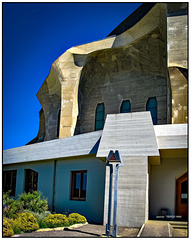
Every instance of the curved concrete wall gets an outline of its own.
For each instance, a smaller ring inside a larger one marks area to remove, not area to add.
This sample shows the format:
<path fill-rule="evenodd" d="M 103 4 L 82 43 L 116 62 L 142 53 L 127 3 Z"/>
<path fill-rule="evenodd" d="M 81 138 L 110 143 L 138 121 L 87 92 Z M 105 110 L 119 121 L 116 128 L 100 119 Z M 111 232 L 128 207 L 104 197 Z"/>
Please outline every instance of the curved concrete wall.
<path fill-rule="evenodd" d="M 45 116 L 45 134 L 44 141 L 52 139 L 68 137 L 74 135 L 78 113 L 78 88 L 81 72 L 92 57 L 92 54 L 98 54 L 99 50 L 105 50 L 109 49 L 117 51 L 119 46 L 124 46 L 125 49 L 119 51 L 122 55 L 115 60 L 115 53 L 112 60 L 115 65 L 117 61 L 121 61 L 120 66 L 116 66 L 115 67 L 121 74 L 122 81 L 124 81 L 124 75 L 129 73 L 127 72 L 125 74 L 120 72 L 128 70 L 124 67 L 125 64 L 129 64 L 129 60 L 123 63 L 124 59 L 123 55 L 127 55 L 127 58 L 132 58 L 130 65 L 136 67 L 137 57 L 139 62 L 144 61 L 145 53 L 141 52 L 137 54 L 138 49 L 134 49 L 127 45 L 136 41 L 140 42 L 147 34 L 152 33 L 151 39 L 152 37 L 155 46 L 163 52 L 166 47 L 166 36 L 164 35 L 166 23 L 166 8 L 165 4 L 156 4 L 141 20 L 130 29 L 118 36 L 112 37 L 75 47 L 68 50 L 55 61 L 52 65 L 50 73 L 37 94 L 37 96 L 43 108 Z M 161 66 L 165 65 L 165 54 L 158 63 L 159 69 L 157 78 L 166 78 L 165 68 L 161 71 Z M 97 72 L 102 71 L 101 76 L 107 78 L 103 79 L 103 85 L 110 73 L 110 69 L 105 75 L 103 72 L 103 68 L 100 69 L 97 63 Z M 60 108 L 61 110 L 59 133 L 57 137 L 58 112 Z M 149 51 L 151 42 L 150 40 L 146 47 L 146 51 Z M 162 122 L 165 122 L 166 116 L 162 116 Z M 156 72 L 152 67 L 151 72 Z M 126 53 L 126 48 L 129 49 Z M 164 98 L 162 101 L 165 102 Z M 156 63 L 157 56 L 155 60 Z"/>
<path fill-rule="evenodd" d="M 162 3 L 158 3 L 148 8 L 151 9 L 130 28 L 116 36 L 111 37 L 98 41 L 70 48 L 53 63 L 49 75 L 38 92 L 37 96 L 43 108 L 45 120 L 45 133 L 44 140 L 69 137 L 80 133 L 94 131 L 95 110 L 98 103 L 104 102 L 106 106 L 106 114 L 119 112 L 121 102 L 124 100 L 131 100 L 132 107 L 132 111 L 144 111 L 148 97 L 156 97 L 158 102 L 158 124 L 171 123 L 171 92 L 167 70 L 167 26 L 168 28 L 168 50 L 169 67 L 174 64 L 173 59 L 178 60 L 174 62 L 182 67 L 187 67 L 187 54 L 186 36 L 187 31 L 186 24 L 186 16 L 171 16 L 167 18 L 167 4 Z M 58 120 L 58 115 L 59 109 L 61 110 L 59 132 L 59 136 L 57 136 Z M 179 32 L 183 37 L 174 38 Z M 185 28 L 180 32 L 181 25 Z M 183 53 L 180 60 L 180 52 Z M 177 53 L 176 49 L 180 49 Z M 175 28 L 172 27 L 176 24 Z M 179 44 L 182 44 L 180 48 Z M 38 139 L 33 141 L 39 141 Z"/>
<path fill-rule="evenodd" d="M 168 112 L 167 108 L 168 104 L 167 97 L 167 79 L 166 30 L 164 26 L 166 25 L 166 14 L 164 5 L 160 5 L 152 8 L 152 10 L 138 23 L 134 27 L 116 38 L 113 46 L 128 43 L 124 46 L 101 50 L 89 54 L 86 60 L 86 63 L 82 70 L 81 75 L 79 88 L 80 102 L 79 106 L 80 114 L 79 112 L 81 126 L 80 131 L 81 133 L 95 131 L 95 111 L 98 103 L 104 102 L 105 106 L 105 115 L 120 112 L 120 107 L 123 100 L 130 100 L 132 112 L 146 111 L 146 104 L 149 97 L 156 97 L 158 104 L 158 124 L 163 124 L 168 123 Z M 144 28 L 144 30 L 139 31 L 139 28 Z"/>

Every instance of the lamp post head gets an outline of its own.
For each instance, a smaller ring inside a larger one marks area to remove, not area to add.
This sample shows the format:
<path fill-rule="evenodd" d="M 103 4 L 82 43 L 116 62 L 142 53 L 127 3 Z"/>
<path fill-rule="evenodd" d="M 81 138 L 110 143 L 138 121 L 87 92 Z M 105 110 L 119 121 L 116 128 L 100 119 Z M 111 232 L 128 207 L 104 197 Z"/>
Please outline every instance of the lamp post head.
<path fill-rule="evenodd" d="M 109 154 L 108 155 L 107 160 L 106 160 L 108 164 L 111 163 L 118 163 L 118 164 L 122 163 L 122 159 L 121 158 L 118 150 L 115 151 L 115 154 L 113 150 L 110 150 Z"/>

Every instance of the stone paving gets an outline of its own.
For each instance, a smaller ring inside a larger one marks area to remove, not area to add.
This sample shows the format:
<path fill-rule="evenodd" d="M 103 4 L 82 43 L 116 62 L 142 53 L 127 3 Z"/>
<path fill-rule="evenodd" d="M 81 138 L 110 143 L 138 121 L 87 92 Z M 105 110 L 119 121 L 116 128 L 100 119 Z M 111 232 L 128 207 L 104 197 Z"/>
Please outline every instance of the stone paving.
<path fill-rule="evenodd" d="M 56 237 L 69 238 L 73 237 L 78 238 L 92 238 L 105 237 L 105 226 L 101 225 L 92 224 L 88 224 L 75 228 L 65 228 L 62 230 L 41 231 L 38 232 L 26 233 L 21 234 L 18 236 L 16 237 L 29 238 L 27 237 L 32 238 L 51 237 L 58 238 Z M 140 228 L 138 228 L 118 227 L 118 236 L 121 237 L 136 237 L 138 233 L 139 229 Z"/>
<path fill-rule="evenodd" d="M 148 220 L 145 225 L 142 232 L 141 231 L 140 237 L 152 238 L 153 237 L 163 238 L 168 237 L 188 237 L 188 235 L 187 222 L 176 222 L 160 221 Z"/>
<path fill-rule="evenodd" d="M 74 226 L 67 228 L 57 228 L 49 230 L 45 229 L 41 229 L 35 232 L 27 233 L 23 233 L 19 235 L 14 236 L 16 237 L 29 238 L 44 238 L 51 237 L 55 238 L 59 237 L 64 238 L 93 238 L 106 237 L 105 234 L 105 226 L 101 225 L 93 224 L 88 224 L 84 225 L 80 225 Z M 158 238 L 171 237 L 184 237 L 182 238 L 188 237 L 188 229 L 186 228 L 178 228 L 172 227 L 171 233 L 169 230 L 169 222 L 165 221 L 153 221 L 149 220 L 145 225 L 142 232 L 139 228 L 122 227 L 118 227 L 118 237 L 124 237 L 128 238 L 133 237 L 133 238 L 137 237 L 138 234 L 140 230 L 141 235 L 138 237 L 143 238 L 147 237 L 145 238 L 160 237 Z M 111 231 L 112 233 L 112 228 Z"/>

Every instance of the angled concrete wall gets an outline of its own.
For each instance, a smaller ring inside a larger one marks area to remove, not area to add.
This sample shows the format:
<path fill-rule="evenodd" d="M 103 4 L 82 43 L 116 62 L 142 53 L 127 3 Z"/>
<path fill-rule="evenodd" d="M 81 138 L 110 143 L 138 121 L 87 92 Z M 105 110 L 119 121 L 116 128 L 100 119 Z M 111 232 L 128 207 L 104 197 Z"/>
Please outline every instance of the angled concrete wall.
<path fill-rule="evenodd" d="M 178 10 L 174 12 L 170 12 L 167 19 L 167 33 L 168 55 L 168 63 L 170 80 L 171 84 L 172 94 L 172 124 L 182 123 L 186 123 L 188 120 L 187 106 L 188 106 L 188 59 L 188 23 L 187 6 L 186 8 L 187 3 L 179 3 L 179 5 L 182 4 Z M 183 9 L 182 14 L 180 11 Z"/>
<path fill-rule="evenodd" d="M 119 171 L 118 195 L 117 210 L 117 226 L 141 227 L 143 223 L 145 223 L 148 218 L 148 157 L 123 157 L 124 166 L 120 166 Z M 105 193 L 104 216 L 104 224 L 108 223 L 107 222 L 108 212 L 108 205 L 109 183 L 109 167 L 106 167 L 106 182 Z M 112 217 L 113 215 L 113 205 L 112 207 Z M 113 185 L 114 183 L 114 177 L 113 179 Z"/>
<path fill-rule="evenodd" d="M 149 112 L 143 112 L 141 113 L 129 113 L 108 115 L 107 117 L 102 136 L 97 154 L 97 157 L 107 157 L 110 150 L 118 150 L 123 160 L 124 166 L 119 167 L 118 199 L 117 216 L 117 223 L 119 226 L 140 227 L 145 223 L 148 218 L 148 156 L 159 156 L 157 144 L 151 117 Z M 109 173 L 109 167 L 106 167 L 106 177 L 104 215 L 104 223 L 107 223 L 108 209 Z"/>
<path fill-rule="evenodd" d="M 188 41 L 188 16 L 184 14 L 184 15 L 180 14 L 182 15 L 175 14 L 177 15 L 168 16 L 167 21 L 167 34 L 168 54 L 168 66 L 171 67 L 176 66 L 184 68 L 188 68 L 187 64 L 188 62 L 188 45 L 187 47 Z"/>

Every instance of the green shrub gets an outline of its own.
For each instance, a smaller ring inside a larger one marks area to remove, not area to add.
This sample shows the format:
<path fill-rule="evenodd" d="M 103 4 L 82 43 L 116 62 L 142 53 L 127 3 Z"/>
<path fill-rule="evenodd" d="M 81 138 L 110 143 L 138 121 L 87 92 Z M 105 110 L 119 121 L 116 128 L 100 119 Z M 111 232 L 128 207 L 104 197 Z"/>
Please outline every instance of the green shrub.
<path fill-rule="evenodd" d="M 68 226 L 69 224 L 69 222 L 67 216 L 62 214 L 51 214 L 47 216 L 45 221 L 49 228 L 50 227 L 52 228 L 57 227 Z"/>
<path fill-rule="evenodd" d="M 48 210 L 48 204 L 46 199 L 41 199 L 41 195 L 43 195 L 39 192 L 35 191 L 31 193 L 24 193 L 20 195 L 18 200 L 23 209 L 26 210 L 26 209 L 32 211 L 36 213 L 41 213 Z"/>
<path fill-rule="evenodd" d="M 83 216 L 77 213 L 73 213 L 69 215 L 68 218 L 70 225 L 78 223 L 83 223 L 87 222 L 87 219 Z"/>
<path fill-rule="evenodd" d="M 42 220 L 38 222 L 39 224 L 39 228 L 49 228 L 49 224 L 44 220 Z"/>
<path fill-rule="evenodd" d="M 18 215 L 19 212 L 23 212 L 25 210 L 34 212 L 39 214 L 44 212 L 48 210 L 48 207 L 47 200 L 41 198 L 41 193 L 36 191 L 35 191 L 32 193 L 24 193 L 20 195 L 18 200 L 15 200 L 9 197 L 10 191 L 6 193 L 3 193 L 3 204 L 7 206 L 7 207 L 3 209 L 3 215 L 4 217 L 16 219 Z M 47 216 L 46 214 L 45 218 Z"/>
<path fill-rule="evenodd" d="M 46 222 L 46 217 L 52 213 L 50 211 L 46 211 L 42 213 L 36 213 L 32 211 L 28 210 L 26 210 L 24 211 L 32 214 L 34 214 L 32 215 L 36 218 L 39 225 L 39 228 L 47 228 L 49 227 L 47 223 Z"/>
<path fill-rule="evenodd" d="M 30 210 L 27 209 L 23 211 L 26 212 L 27 212 L 32 214 L 37 220 L 37 222 L 43 221 L 44 220 L 45 221 L 47 216 L 51 214 L 51 212 L 49 211 L 45 211 L 41 213 L 34 212 Z"/>
<path fill-rule="evenodd" d="M 16 218 L 18 213 L 21 209 L 21 206 L 18 200 L 15 200 L 11 198 L 9 198 L 10 191 L 6 193 L 3 193 L 3 204 L 8 206 L 4 209 L 3 210 L 3 216 L 7 218 L 11 218 L 15 219 Z"/>
<path fill-rule="evenodd" d="M 24 232 L 29 232 L 34 231 L 38 229 L 39 229 L 39 224 L 37 223 L 37 219 L 30 213 L 24 212 L 26 213 L 20 213 L 17 219 L 15 220 L 18 221 L 18 225 L 19 225 L 21 230 Z"/>
<path fill-rule="evenodd" d="M 7 219 L 7 220 L 11 225 L 14 232 L 14 234 L 20 234 L 21 232 L 21 227 L 19 221 L 16 219 Z"/>
<path fill-rule="evenodd" d="M 5 219 L 3 217 L 3 237 L 11 237 L 14 233 L 10 223 Z"/>

